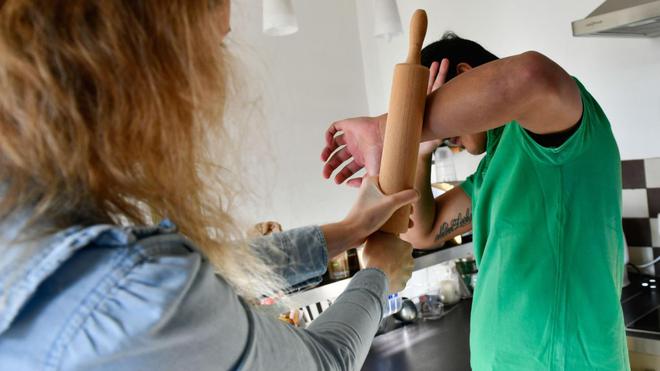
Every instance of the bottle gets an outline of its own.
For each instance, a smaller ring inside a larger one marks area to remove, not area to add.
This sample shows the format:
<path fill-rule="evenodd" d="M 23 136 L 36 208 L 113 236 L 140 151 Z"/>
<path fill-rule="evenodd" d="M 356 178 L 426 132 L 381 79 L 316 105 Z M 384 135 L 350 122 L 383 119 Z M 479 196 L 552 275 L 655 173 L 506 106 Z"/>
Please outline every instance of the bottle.
<path fill-rule="evenodd" d="M 388 297 L 387 301 L 387 305 L 384 312 L 383 313 L 383 318 L 387 317 L 401 310 L 403 302 L 402 298 L 400 297 L 398 293 L 394 293 L 396 294 L 389 294 Z"/>
<path fill-rule="evenodd" d="M 343 279 L 349 277 L 350 272 L 348 262 L 348 257 L 346 251 L 334 258 L 335 259 L 330 260 L 328 269 L 330 280 L 338 280 Z"/>
<path fill-rule="evenodd" d="M 456 169 L 453 157 L 453 153 L 449 148 L 445 146 L 441 146 L 436 149 L 434 153 L 435 175 L 435 183 L 446 183 L 451 184 L 457 181 Z"/>
<path fill-rule="evenodd" d="M 346 251 L 347 255 L 348 263 L 349 274 L 351 277 L 357 273 L 360 269 L 360 263 L 358 255 L 357 249 L 353 248 Z"/>

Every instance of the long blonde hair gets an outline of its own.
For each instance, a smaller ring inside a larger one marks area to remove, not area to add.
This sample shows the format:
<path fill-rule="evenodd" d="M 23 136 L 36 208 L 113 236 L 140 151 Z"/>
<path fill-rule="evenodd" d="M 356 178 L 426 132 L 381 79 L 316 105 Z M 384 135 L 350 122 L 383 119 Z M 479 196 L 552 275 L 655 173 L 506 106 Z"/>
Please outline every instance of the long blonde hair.
<path fill-rule="evenodd" d="M 215 159 L 213 153 L 222 153 L 228 135 L 222 121 L 229 75 L 226 70 L 226 52 L 222 45 L 223 32 L 219 16 L 222 0 L 52 0 L 0 0 L 0 180 L 4 188 L 0 208 L 0 218 L 4 220 L 15 211 L 31 207 L 32 223 L 46 222 L 61 228 L 76 225 L 127 221 L 131 224 L 151 224 L 153 216 L 170 218 L 179 228 L 180 232 L 198 244 L 224 277 L 244 296 L 269 294 L 280 286 L 281 280 L 243 244 L 233 243 L 243 237 L 229 212 L 235 181 L 223 174 L 223 156 Z M 211 150 L 210 142 L 221 148 Z"/>

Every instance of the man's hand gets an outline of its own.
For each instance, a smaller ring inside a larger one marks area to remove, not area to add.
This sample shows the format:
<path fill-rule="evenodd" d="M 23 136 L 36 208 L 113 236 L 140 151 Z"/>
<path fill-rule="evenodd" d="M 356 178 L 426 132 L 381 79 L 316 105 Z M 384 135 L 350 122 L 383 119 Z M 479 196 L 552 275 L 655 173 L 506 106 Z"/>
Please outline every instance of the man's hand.
<path fill-rule="evenodd" d="M 321 155 L 321 160 L 325 162 L 322 175 L 327 179 L 331 177 L 332 173 L 345 163 L 344 167 L 335 175 L 335 183 L 341 184 L 362 169 L 366 167 L 367 176 L 376 176 L 379 171 L 383 145 L 386 114 L 376 117 L 361 117 L 342 120 L 333 123 L 325 133 L 326 144 Z M 427 91 L 427 95 L 436 90 L 445 82 L 450 62 L 444 58 L 441 63 L 435 62 L 431 65 Z M 347 185 L 357 187 L 362 183 L 362 177 L 348 180 Z"/>
<path fill-rule="evenodd" d="M 432 155 L 435 150 L 442 144 L 442 140 L 434 140 L 427 141 L 420 143 L 418 155 L 418 162 L 422 161 L 426 162 Z"/>
<path fill-rule="evenodd" d="M 336 174 L 335 181 L 339 185 L 366 166 L 367 176 L 376 176 L 379 172 L 384 136 L 384 125 L 385 115 L 377 117 L 362 117 L 343 120 L 333 123 L 325 133 L 326 145 L 321 154 L 321 160 L 326 162 L 322 172 L 325 178 L 330 178 L 333 172 L 339 168 L 343 163 L 347 162 L 343 169 Z M 347 185 L 358 187 L 361 183 L 361 178 L 348 180 Z"/>
<path fill-rule="evenodd" d="M 427 89 L 427 95 L 432 93 L 445 83 L 448 72 L 449 66 L 449 61 L 447 58 L 443 58 L 441 62 L 436 61 L 431 64 L 430 69 L 429 79 Z"/>
<path fill-rule="evenodd" d="M 430 71 L 427 89 L 427 95 L 432 93 L 445 83 L 449 65 L 449 60 L 445 58 L 440 62 L 433 62 L 430 67 Z M 436 148 L 443 142 L 439 139 L 435 139 L 420 143 L 418 157 L 418 161 L 422 161 L 426 162 L 427 159 L 431 157 Z"/>

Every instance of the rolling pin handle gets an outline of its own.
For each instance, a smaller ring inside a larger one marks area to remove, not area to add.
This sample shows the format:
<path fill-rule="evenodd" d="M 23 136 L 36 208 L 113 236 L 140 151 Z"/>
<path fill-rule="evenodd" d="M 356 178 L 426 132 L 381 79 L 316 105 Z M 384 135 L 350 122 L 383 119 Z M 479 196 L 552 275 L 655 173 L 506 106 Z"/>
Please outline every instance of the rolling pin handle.
<path fill-rule="evenodd" d="M 409 48 L 406 63 L 411 64 L 421 64 L 421 50 L 423 42 L 427 29 L 428 21 L 426 11 L 419 9 L 414 12 L 410 23 Z"/>

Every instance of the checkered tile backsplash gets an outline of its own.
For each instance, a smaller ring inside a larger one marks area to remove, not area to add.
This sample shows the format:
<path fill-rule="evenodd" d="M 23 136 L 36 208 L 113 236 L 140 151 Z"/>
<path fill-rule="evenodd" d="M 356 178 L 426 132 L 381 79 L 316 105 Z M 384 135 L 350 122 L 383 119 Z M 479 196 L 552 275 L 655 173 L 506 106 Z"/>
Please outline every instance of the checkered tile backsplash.
<path fill-rule="evenodd" d="M 622 161 L 623 205 L 623 228 L 629 248 L 630 262 L 638 265 L 653 260 L 660 255 L 660 227 L 658 219 L 660 212 L 660 157 L 651 159 Z M 660 277 L 660 262 L 644 270 L 649 273 Z"/>

